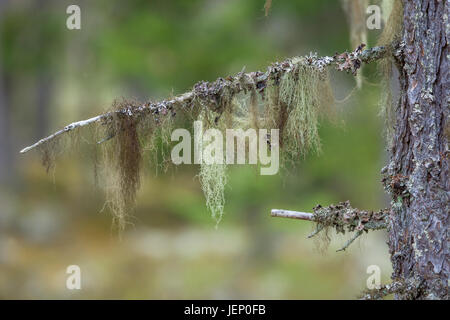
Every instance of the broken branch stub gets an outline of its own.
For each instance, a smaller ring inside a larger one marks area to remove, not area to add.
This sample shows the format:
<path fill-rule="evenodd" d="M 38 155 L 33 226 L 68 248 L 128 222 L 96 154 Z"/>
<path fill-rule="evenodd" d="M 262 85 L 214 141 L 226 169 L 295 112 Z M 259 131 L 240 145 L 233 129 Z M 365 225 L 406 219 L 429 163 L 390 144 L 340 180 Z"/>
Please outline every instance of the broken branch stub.
<path fill-rule="evenodd" d="M 339 251 L 343 251 L 355 240 L 365 232 L 387 228 L 388 223 L 389 209 L 377 211 L 369 211 L 361 210 L 351 207 L 350 202 L 346 201 L 338 204 L 325 207 L 318 205 L 313 208 L 314 213 L 309 213 L 276 209 L 272 209 L 271 216 L 311 221 L 317 223 L 316 230 L 307 238 L 310 238 L 331 227 L 335 229 L 337 233 L 355 232 L 354 236 L 346 242 L 346 243 Z"/>

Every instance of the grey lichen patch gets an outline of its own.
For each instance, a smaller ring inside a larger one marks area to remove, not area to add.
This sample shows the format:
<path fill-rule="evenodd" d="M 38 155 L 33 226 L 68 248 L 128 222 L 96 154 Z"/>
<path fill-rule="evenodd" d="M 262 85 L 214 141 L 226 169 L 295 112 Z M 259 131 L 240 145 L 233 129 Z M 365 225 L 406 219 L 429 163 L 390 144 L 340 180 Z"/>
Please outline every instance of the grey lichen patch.
<path fill-rule="evenodd" d="M 399 208 L 403 205 L 403 201 L 409 201 L 410 194 L 409 189 L 410 181 L 409 177 L 401 174 L 391 175 L 387 174 L 387 172 L 382 172 L 383 176 L 382 181 L 383 186 L 386 191 L 393 196 L 391 197 L 396 200 L 392 204 L 394 208 Z"/>
<path fill-rule="evenodd" d="M 234 90 L 233 79 L 228 79 L 220 78 L 215 81 L 211 83 L 210 82 L 202 81 L 196 84 L 193 89 L 194 99 L 197 105 L 201 106 L 200 113 L 205 107 L 211 110 L 220 114 L 228 107 L 233 99 L 235 93 Z"/>

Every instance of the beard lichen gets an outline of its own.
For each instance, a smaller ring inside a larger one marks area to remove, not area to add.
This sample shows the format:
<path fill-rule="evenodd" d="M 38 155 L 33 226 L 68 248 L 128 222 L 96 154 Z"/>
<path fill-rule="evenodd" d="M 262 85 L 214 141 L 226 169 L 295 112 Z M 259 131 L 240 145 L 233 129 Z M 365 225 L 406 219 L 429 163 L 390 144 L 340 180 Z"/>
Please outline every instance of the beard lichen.
<path fill-rule="evenodd" d="M 61 153 L 60 139 L 56 138 L 43 144 L 38 147 L 38 150 L 41 156 L 41 162 L 45 169 L 47 173 L 48 174 L 51 169 L 54 169 L 55 161 L 56 158 L 59 153 Z"/>
<path fill-rule="evenodd" d="M 299 65 L 297 72 L 292 72 L 288 73 L 281 79 L 280 88 L 280 100 L 287 105 L 289 115 L 287 119 L 285 130 L 287 138 L 284 141 L 284 148 L 288 155 L 295 159 L 309 150 L 320 151 L 320 140 L 318 134 L 318 116 L 317 118 L 319 104 L 317 100 L 319 75 L 315 68 L 307 66 Z"/>
<path fill-rule="evenodd" d="M 140 186 L 144 156 L 144 151 L 149 151 L 153 159 L 145 159 L 157 167 L 167 168 L 170 162 L 168 149 L 170 142 L 173 125 L 172 114 L 168 109 L 142 111 L 143 104 L 136 101 L 128 101 L 123 99 L 122 101 L 115 101 L 111 110 L 111 117 L 104 122 L 97 132 L 97 137 L 103 138 L 98 142 L 103 152 L 101 167 L 103 183 L 106 196 L 106 204 L 113 214 L 113 224 L 120 232 L 126 227 L 128 217 L 135 207 L 137 192 Z"/>
<path fill-rule="evenodd" d="M 301 156 L 303 156 L 310 151 L 315 152 L 320 152 L 320 139 L 318 133 L 318 118 L 319 114 L 327 114 L 334 100 L 329 82 L 329 75 L 326 71 L 307 64 L 305 58 L 297 58 L 293 60 L 294 67 L 293 70 L 286 72 L 281 78 L 269 79 L 266 91 L 266 101 L 265 124 L 266 128 L 278 128 L 280 132 L 280 146 L 283 152 L 282 158 L 285 160 L 296 161 Z"/>
<path fill-rule="evenodd" d="M 208 163 L 204 156 L 205 146 L 203 140 L 201 149 L 202 155 L 199 174 L 198 175 L 201 187 L 206 200 L 206 207 L 210 212 L 212 217 L 216 222 L 216 228 L 223 217 L 225 201 L 225 196 L 224 194 L 227 181 L 227 166 L 225 162 L 224 154 L 222 149 L 222 163 L 212 162 L 214 163 Z M 224 129 L 225 118 L 221 118 L 217 113 L 205 108 L 200 114 L 197 121 L 201 121 L 203 128 L 202 136 L 205 131 L 211 128 Z M 225 109 L 229 114 L 230 103 Z M 210 143 L 213 144 L 218 141 L 214 141 Z M 203 139 L 201 136 L 199 139 Z"/>
<path fill-rule="evenodd" d="M 145 118 L 140 121 L 138 130 L 143 150 L 147 152 L 148 150 L 149 157 L 153 157 L 147 161 L 154 165 L 155 172 L 157 175 L 159 171 L 166 172 L 169 167 L 171 162 L 169 149 L 171 142 L 171 136 L 174 126 L 173 114 L 165 111 L 164 113 Z"/>
<path fill-rule="evenodd" d="M 229 105 L 224 111 L 224 120 L 216 122 L 221 128 L 222 132 L 228 129 L 241 129 L 245 130 L 250 128 L 256 130 L 260 128 L 260 124 L 262 120 L 260 117 L 258 94 L 256 89 L 252 88 L 249 92 L 241 93 L 234 96 Z"/>
<path fill-rule="evenodd" d="M 105 131 L 108 137 L 114 138 L 102 143 L 103 157 L 104 180 L 106 196 L 106 203 L 112 211 L 114 225 L 122 232 L 127 222 L 127 218 L 130 212 L 135 207 L 136 195 L 140 185 L 140 175 L 142 160 L 142 150 L 137 129 L 138 125 L 138 121 L 133 112 L 136 104 L 125 101 L 115 102 L 113 106 L 113 111 L 121 111 L 112 113 L 112 117 L 106 126 Z"/>
<path fill-rule="evenodd" d="M 77 131 L 71 131 L 67 132 L 64 136 L 58 136 L 38 146 L 36 150 L 40 153 L 41 159 L 41 163 L 45 169 L 47 174 L 52 170 L 54 173 L 56 160 L 62 154 L 72 150 L 78 149 L 79 145 L 80 136 L 82 135 L 82 130 Z M 83 140 L 85 140 L 83 136 Z"/>

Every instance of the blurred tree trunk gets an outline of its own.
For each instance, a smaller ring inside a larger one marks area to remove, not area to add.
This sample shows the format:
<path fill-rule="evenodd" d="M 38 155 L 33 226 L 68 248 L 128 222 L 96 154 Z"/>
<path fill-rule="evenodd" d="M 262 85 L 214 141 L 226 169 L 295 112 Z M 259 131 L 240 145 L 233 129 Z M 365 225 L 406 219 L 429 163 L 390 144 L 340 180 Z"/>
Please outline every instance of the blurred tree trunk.
<path fill-rule="evenodd" d="M 396 293 L 396 299 L 448 299 L 449 256 L 447 235 L 449 226 L 448 219 L 450 195 L 449 166 L 449 65 L 448 35 L 449 25 L 448 18 L 449 14 L 448 1 L 430 0 L 404 1 L 404 13 L 403 52 L 395 58 L 400 72 L 401 97 L 395 113 L 396 121 L 393 145 L 390 151 L 390 161 L 387 171 L 389 178 L 386 185 L 391 193 L 393 204 L 390 218 L 389 235 L 389 246 L 394 271 L 393 278 L 410 286 L 406 290 Z"/>
<path fill-rule="evenodd" d="M 1 51 L 0 54 L 0 181 L 5 182 L 9 182 L 12 176 L 13 168 L 13 162 L 11 138 L 10 115 L 10 108 L 8 92 L 9 92 L 8 87 L 10 83 L 10 79 L 7 75 L 2 68 L 2 64 Z"/>
<path fill-rule="evenodd" d="M 49 127 L 49 107 L 51 102 L 52 92 L 53 87 L 51 82 L 51 78 L 45 70 L 40 70 L 36 76 L 37 86 L 36 113 L 36 136 L 38 139 L 48 133 Z"/>
<path fill-rule="evenodd" d="M 38 139 L 48 133 L 49 128 L 50 106 L 53 88 L 50 74 L 50 63 L 45 63 L 41 61 L 43 65 L 39 67 L 36 73 L 36 123 L 35 132 L 37 139 Z M 35 10 L 42 13 L 43 18 L 51 5 L 50 1 L 44 0 L 40 0 L 35 3 Z M 39 39 L 39 43 L 45 43 L 50 40 L 45 37 L 49 36 L 38 29 L 37 36 Z M 41 51 L 41 56 L 48 56 L 49 54 L 48 50 L 44 45 L 37 49 Z"/>
<path fill-rule="evenodd" d="M 0 182 L 11 182 L 13 175 L 14 165 L 12 148 L 11 137 L 11 129 L 10 122 L 11 118 L 10 116 L 11 112 L 10 108 L 9 97 L 11 78 L 6 72 L 3 65 L 2 53 L 0 49 Z M 7 6 L 9 1 L 0 1 L 0 19 L 2 19 L 2 14 Z"/>

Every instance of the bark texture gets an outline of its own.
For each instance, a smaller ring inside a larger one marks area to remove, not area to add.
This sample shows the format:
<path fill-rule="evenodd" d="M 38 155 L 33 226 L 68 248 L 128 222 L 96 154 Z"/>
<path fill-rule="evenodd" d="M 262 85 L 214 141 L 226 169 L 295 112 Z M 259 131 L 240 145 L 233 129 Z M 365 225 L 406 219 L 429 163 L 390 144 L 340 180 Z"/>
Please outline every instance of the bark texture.
<path fill-rule="evenodd" d="M 394 271 L 392 276 L 393 280 L 405 283 L 408 287 L 413 286 L 415 290 L 399 290 L 396 294 L 396 299 L 448 299 L 449 255 L 448 248 L 449 206 L 450 196 L 449 163 L 449 60 L 448 39 L 450 27 L 448 19 L 449 13 L 449 0 L 404 0 L 404 28 L 402 36 L 402 53 L 395 57 L 399 69 L 401 93 L 395 114 L 396 118 L 394 139 L 390 154 L 390 162 L 385 171 L 385 185 L 392 196 L 392 208 L 389 220 L 389 247 Z"/>

